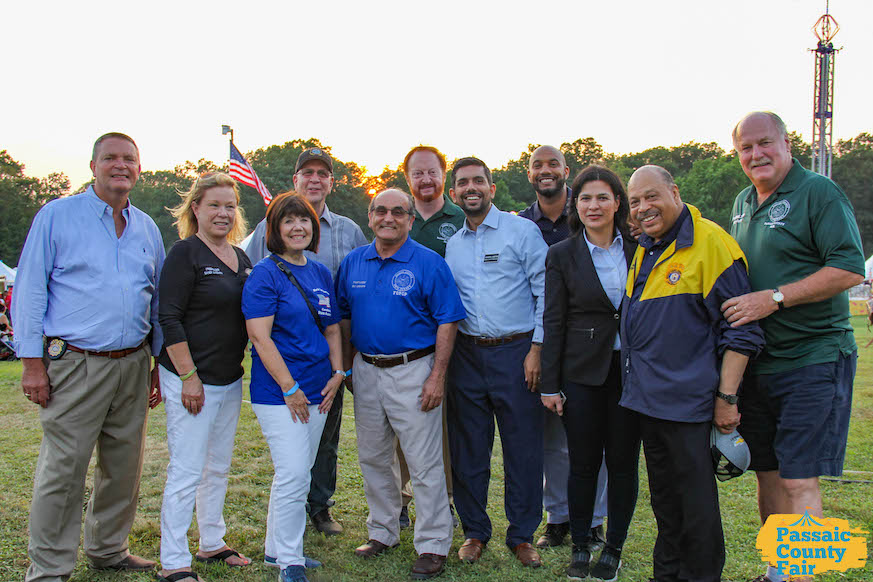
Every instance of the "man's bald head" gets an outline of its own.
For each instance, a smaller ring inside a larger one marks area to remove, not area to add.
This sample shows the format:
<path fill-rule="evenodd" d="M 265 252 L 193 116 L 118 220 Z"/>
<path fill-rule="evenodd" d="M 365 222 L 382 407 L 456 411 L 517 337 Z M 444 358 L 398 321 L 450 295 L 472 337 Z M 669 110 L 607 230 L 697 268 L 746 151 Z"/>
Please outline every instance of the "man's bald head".
<path fill-rule="evenodd" d="M 538 195 L 547 198 L 552 198 L 565 192 L 565 183 L 569 176 L 569 169 L 566 164 L 565 156 L 558 148 L 548 145 L 543 145 L 533 150 L 529 163 L 528 178 Z"/>
<path fill-rule="evenodd" d="M 628 182 L 628 196 L 630 204 L 631 219 L 639 223 L 645 233 L 654 240 L 659 241 L 668 233 L 680 216 L 684 207 L 679 194 L 679 190 L 671 174 L 665 169 L 659 166 L 647 165 L 636 170 Z"/>

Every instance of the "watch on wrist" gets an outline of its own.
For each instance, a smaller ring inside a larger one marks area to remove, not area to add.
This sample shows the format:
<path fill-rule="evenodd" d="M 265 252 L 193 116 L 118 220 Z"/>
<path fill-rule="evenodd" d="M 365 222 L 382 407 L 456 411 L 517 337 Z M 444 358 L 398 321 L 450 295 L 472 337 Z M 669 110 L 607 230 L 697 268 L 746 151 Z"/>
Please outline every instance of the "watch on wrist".
<path fill-rule="evenodd" d="M 738 404 L 739 396 L 735 394 L 726 394 L 720 391 L 716 391 L 716 396 L 727 402 L 729 404 L 734 405 Z"/>
<path fill-rule="evenodd" d="M 777 303 L 779 311 L 785 308 L 784 303 L 784 295 L 778 288 L 774 288 L 772 296 L 773 301 Z"/>
<path fill-rule="evenodd" d="M 344 378 L 346 375 L 345 371 L 339 369 L 335 369 L 333 372 L 333 375 L 341 374 Z"/>

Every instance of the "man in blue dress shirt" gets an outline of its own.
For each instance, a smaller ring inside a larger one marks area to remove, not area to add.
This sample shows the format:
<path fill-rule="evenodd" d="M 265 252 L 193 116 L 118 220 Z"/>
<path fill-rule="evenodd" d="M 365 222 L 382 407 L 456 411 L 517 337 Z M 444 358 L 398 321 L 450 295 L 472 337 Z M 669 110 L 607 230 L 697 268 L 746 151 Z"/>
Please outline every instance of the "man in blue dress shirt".
<path fill-rule="evenodd" d="M 29 555 L 31 562 L 25 581 L 67 581 L 75 567 L 80 536 L 85 478 L 95 444 L 98 454 L 93 487 L 85 517 L 84 547 L 91 568 L 107 570 L 151 570 L 156 563 L 130 554 L 127 540 L 136 510 L 148 407 L 160 402 L 156 368 L 149 372 L 152 355 L 159 353 L 163 339 L 158 323 L 158 279 L 166 253 L 155 221 L 129 203 L 128 196 L 140 173 L 139 151 L 132 139 L 124 134 L 109 133 L 96 140 L 90 165 L 95 179 L 84 193 L 50 202 L 36 215 L 20 258 L 13 309 L 15 313 L 17 352 L 23 363 L 22 388 L 27 398 L 40 406 L 40 419 L 44 433 L 36 473 L 29 527 Z"/>
<path fill-rule="evenodd" d="M 544 412 L 537 390 L 540 380 L 540 354 L 543 330 L 545 256 L 548 248 L 535 223 L 499 210 L 491 203 L 496 190 L 489 168 L 479 159 L 470 157 L 459 160 L 453 165 L 451 196 L 467 215 L 464 226 L 447 243 L 446 260 L 455 278 L 468 317 L 459 324 L 459 333 L 448 376 L 448 426 L 453 473 L 455 506 L 463 526 L 466 539 L 458 554 L 463 561 L 476 562 L 491 536 L 491 523 L 486 511 L 495 415 L 499 426 L 504 453 L 505 481 L 505 508 L 509 525 L 505 542 L 525 566 L 541 566 L 539 555 L 530 543 L 542 517 L 542 488 Z"/>
<path fill-rule="evenodd" d="M 396 436 L 407 460 L 416 498 L 415 547 L 420 557 L 412 567 L 412 579 L 429 579 L 442 573 L 452 538 L 452 523 L 442 458 L 442 407 L 447 368 L 459 321 L 466 315 L 450 270 L 440 255 L 408 238 L 415 213 L 411 196 L 399 190 L 389 189 L 377 195 L 371 202 L 368 215 L 375 238 L 373 244 L 353 250 L 342 262 L 336 284 L 343 336 L 357 351 L 352 368 L 355 416 L 359 459 L 369 511 L 367 522 L 369 541 L 355 550 L 356 555 L 369 559 L 398 544 L 401 497 L 394 442 Z M 351 362 L 352 348 L 345 343 L 346 370 Z"/>

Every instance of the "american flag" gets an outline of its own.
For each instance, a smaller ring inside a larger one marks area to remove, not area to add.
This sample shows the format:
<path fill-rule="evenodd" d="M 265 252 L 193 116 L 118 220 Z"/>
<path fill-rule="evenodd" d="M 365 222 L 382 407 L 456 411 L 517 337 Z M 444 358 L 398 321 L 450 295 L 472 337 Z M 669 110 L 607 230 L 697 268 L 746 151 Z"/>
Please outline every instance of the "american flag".
<path fill-rule="evenodd" d="M 269 205 L 272 196 L 268 189 L 258 177 L 254 170 L 234 144 L 231 142 L 230 147 L 229 174 L 240 183 L 244 184 L 256 189 L 261 195 L 264 201 L 265 205 Z"/>

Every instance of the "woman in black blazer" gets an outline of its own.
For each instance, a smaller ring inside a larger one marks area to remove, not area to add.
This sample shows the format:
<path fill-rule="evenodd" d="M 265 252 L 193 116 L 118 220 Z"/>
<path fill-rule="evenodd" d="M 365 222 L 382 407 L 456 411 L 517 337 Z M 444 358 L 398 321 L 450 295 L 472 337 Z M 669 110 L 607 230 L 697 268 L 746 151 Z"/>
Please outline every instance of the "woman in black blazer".
<path fill-rule="evenodd" d="M 588 575 L 605 580 L 614 580 L 620 567 L 620 556 L 637 500 L 640 439 L 635 413 L 618 406 L 621 393 L 620 345 L 618 336 L 621 304 L 624 295 L 628 269 L 636 246 L 628 231 L 629 203 L 624 187 L 616 174 L 604 167 L 590 166 L 581 171 L 573 182 L 569 222 L 572 236 L 550 248 L 547 256 L 541 389 L 543 405 L 561 415 L 567 435 L 570 463 L 568 491 L 573 554 L 567 573 L 569 579 L 580 580 Z M 608 471 L 608 526 L 605 546 L 597 562 L 589 568 L 591 557 L 588 549 L 598 473 L 605 452 Z"/>

